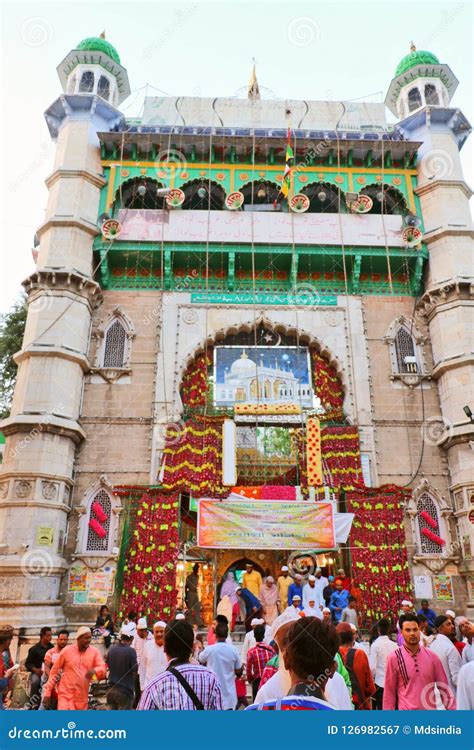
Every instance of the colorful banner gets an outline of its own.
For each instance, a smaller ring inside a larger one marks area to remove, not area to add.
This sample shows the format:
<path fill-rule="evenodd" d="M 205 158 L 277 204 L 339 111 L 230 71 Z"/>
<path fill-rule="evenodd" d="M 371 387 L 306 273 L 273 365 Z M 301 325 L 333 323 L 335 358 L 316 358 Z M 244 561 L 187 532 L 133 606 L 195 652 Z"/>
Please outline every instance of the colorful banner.
<path fill-rule="evenodd" d="M 250 500 L 218 501 L 203 499 L 199 501 L 198 522 L 198 546 L 207 548 L 240 549 L 331 550 L 336 546 L 332 503 L 317 503 L 290 501 L 254 501 Z"/>

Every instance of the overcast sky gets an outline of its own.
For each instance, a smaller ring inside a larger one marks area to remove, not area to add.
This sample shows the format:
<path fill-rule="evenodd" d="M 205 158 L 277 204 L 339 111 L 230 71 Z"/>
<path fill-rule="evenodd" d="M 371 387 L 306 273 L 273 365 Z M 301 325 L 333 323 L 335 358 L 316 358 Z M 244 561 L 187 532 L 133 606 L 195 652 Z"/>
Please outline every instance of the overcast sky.
<path fill-rule="evenodd" d="M 253 56 L 256 60 L 259 84 L 270 96 L 280 98 L 382 101 L 399 60 L 408 52 L 412 38 L 419 49 L 429 49 L 451 68 L 461 82 L 452 103 L 472 122 L 472 57 L 473 7 L 470 0 L 447 2 L 390 2 L 386 0 L 343 2 L 290 2 L 275 0 L 196 2 L 107 2 L 90 4 L 65 1 L 58 3 L 2 2 L 3 115 L 2 120 L 2 231 L 0 311 L 8 310 L 19 294 L 21 281 L 34 270 L 31 251 L 35 229 L 42 223 L 48 195 L 43 181 L 51 171 L 54 151 L 42 113 L 62 93 L 55 67 L 83 38 L 100 34 L 105 28 L 108 40 L 115 45 L 129 74 L 132 95 L 120 108 L 129 116 L 140 115 L 147 84 L 169 95 L 230 96 L 245 92 Z M 473 185 L 473 137 L 462 151 L 466 180 Z"/>

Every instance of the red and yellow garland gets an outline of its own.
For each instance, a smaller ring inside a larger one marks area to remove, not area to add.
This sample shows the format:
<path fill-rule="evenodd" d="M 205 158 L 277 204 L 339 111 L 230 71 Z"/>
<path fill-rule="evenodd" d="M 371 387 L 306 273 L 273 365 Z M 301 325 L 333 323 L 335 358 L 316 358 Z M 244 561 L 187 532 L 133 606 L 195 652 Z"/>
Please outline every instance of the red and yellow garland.
<path fill-rule="evenodd" d="M 120 606 L 120 616 L 124 617 L 129 611 L 134 610 L 141 616 L 147 616 L 152 623 L 157 619 L 170 620 L 174 613 L 177 599 L 176 576 L 176 566 L 179 550 L 178 528 L 179 502 L 177 495 L 166 495 L 149 490 L 143 495 L 131 524 L 132 530 L 126 550 L 123 583 Z"/>
<path fill-rule="evenodd" d="M 350 537 L 353 583 L 360 592 L 359 604 L 361 611 L 363 624 L 368 627 L 385 615 L 391 617 L 399 610 L 401 600 L 411 595 L 412 587 L 409 573 L 404 526 L 404 507 L 410 491 L 391 485 L 387 485 L 380 488 L 351 492 L 346 495 L 347 510 L 355 514 Z"/>

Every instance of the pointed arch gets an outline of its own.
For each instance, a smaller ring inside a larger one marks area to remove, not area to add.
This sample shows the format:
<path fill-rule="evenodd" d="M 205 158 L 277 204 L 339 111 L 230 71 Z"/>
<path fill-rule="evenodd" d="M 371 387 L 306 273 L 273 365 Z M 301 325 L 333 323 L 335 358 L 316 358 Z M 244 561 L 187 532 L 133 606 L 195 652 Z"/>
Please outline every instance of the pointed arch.
<path fill-rule="evenodd" d="M 403 315 L 393 321 L 384 339 L 389 346 L 390 350 L 390 355 L 392 375 L 419 374 L 426 374 L 426 368 L 423 350 L 424 338 L 420 333 L 412 319 Z"/>
<path fill-rule="evenodd" d="M 121 209 L 144 209 L 153 210 L 162 209 L 164 206 L 165 196 L 158 195 L 157 191 L 163 189 L 164 185 L 157 180 L 147 177 L 134 177 L 122 182 L 115 194 L 114 203 L 114 210 Z"/>
<path fill-rule="evenodd" d="M 446 517 L 452 514 L 452 510 L 444 497 L 429 483 L 427 479 L 423 480 L 415 489 L 407 507 L 408 513 L 412 520 L 412 527 L 413 537 L 416 554 L 427 557 L 448 557 L 451 552 L 448 526 Z M 430 530 L 446 543 L 440 544 L 432 540 L 423 533 L 424 529 Z"/>
<path fill-rule="evenodd" d="M 418 87 L 413 87 L 415 88 L 410 89 L 407 96 L 408 106 L 409 113 L 410 112 L 414 111 L 422 106 L 422 99 L 420 91 Z"/>
<path fill-rule="evenodd" d="M 239 188 L 244 196 L 244 200 L 243 209 L 248 211 L 251 210 L 273 210 L 275 201 L 277 200 L 280 190 L 278 184 L 268 180 L 262 179 L 249 182 Z"/>
<path fill-rule="evenodd" d="M 98 481 L 91 485 L 85 493 L 83 503 L 80 509 L 81 515 L 78 534 L 76 554 L 91 556 L 111 556 L 113 548 L 117 546 L 118 537 L 119 517 L 122 508 L 119 498 L 115 495 L 111 484 L 105 475 L 101 475 Z"/>
<path fill-rule="evenodd" d="M 95 335 L 101 340 L 98 348 L 97 367 L 105 369 L 129 369 L 131 361 L 131 343 L 136 334 L 134 325 L 130 319 L 121 308 L 115 308 L 105 324 L 100 327 Z"/>

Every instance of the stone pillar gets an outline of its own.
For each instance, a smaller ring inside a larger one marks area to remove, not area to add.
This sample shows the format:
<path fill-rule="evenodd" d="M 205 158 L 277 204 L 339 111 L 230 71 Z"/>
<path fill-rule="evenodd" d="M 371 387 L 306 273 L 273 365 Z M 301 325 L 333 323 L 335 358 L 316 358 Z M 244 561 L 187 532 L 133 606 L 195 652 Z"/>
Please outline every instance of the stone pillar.
<path fill-rule="evenodd" d="M 432 375 L 438 384 L 441 412 L 446 431 L 439 445 L 446 451 L 450 475 L 450 489 L 454 499 L 459 539 L 455 542 L 453 551 L 459 559 L 459 572 L 465 577 L 468 590 L 468 607 L 474 607 L 474 527 L 469 520 L 469 514 L 474 508 L 474 426 L 462 409 L 467 404 L 474 412 L 474 247 L 471 219 L 468 202 L 472 193 L 464 181 L 458 150 L 470 128 L 459 111 L 449 110 L 431 111 L 427 109 L 423 126 L 410 134 L 417 140 L 423 140 L 418 171 L 418 186 L 416 190 L 420 200 L 425 228 L 424 241 L 428 244 L 430 256 L 425 291 L 420 301 L 419 314 L 425 316 L 429 326 L 434 365 Z"/>
<path fill-rule="evenodd" d="M 119 112 L 96 96 L 61 97 L 45 113 L 52 137 L 58 141 L 53 174 L 45 181 L 50 191 L 45 221 L 38 231 L 40 245 L 36 271 L 24 283 L 28 298 L 28 316 L 22 348 L 15 358 L 19 368 L 11 414 L 0 426 L 6 437 L 5 455 L 0 476 L 0 620 L 35 632 L 43 625 L 60 626 L 66 621 L 59 598 L 60 580 L 69 567 L 63 556 L 74 476 L 75 446 L 86 437 L 80 422 L 84 373 L 89 369 L 88 356 L 92 309 L 101 299 L 99 284 L 94 281 L 92 243 L 96 234 L 100 189 L 104 185 L 97 132 L 108 129 L 122 117 Z"/>

